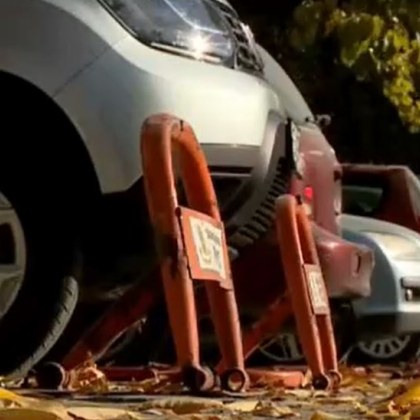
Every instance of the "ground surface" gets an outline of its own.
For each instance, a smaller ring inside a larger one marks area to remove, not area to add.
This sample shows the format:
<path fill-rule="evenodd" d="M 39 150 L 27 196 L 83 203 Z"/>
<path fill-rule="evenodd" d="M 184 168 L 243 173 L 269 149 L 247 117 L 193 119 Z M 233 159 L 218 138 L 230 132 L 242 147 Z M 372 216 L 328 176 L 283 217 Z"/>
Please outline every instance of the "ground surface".
<path fill-rule="evenodd" d="M 215 420 L 227 418 L 239 419 L 256 418 L 293 418 L 318 420 L 329 419 L 420 419 L 420 365 L 410 366 L 389 368 L 373 367 L 369 369 L 342 368 L 343 380 L 340 388 L 334 392 L 314 391 L 310 389 L 286 390 L 274 384 L 264 384 L 254 387 L 250 395 L 237 398 L 218 395 L 212 398 L 198 398 L 186 396 L 178 385 L 168 385 L 156 379 L 124 384 L 108 383 L 100 372 L 91 371 L 72 383 L 73 391 L 58 393 L 43 393 L 34 389 L 17 389 L 13 392 L 0 388 L 0 399 L 2 407 L 0 411 L 0 420 L 134 420 L 160 417 L 199 420 L 203 419 Z"/>

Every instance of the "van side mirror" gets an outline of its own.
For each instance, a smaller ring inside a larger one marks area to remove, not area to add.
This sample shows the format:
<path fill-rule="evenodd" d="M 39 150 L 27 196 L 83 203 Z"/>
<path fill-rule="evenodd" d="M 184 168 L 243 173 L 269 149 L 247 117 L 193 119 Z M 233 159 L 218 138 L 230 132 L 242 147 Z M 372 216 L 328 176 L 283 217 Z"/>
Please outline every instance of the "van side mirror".
<path fill-rule="evenodd" d="M 325 114 L 320 114 L 315 116 L 315 121 L 317 125 L 321 128 L 325 128 L 329 126 L 330 125 L 332 120 L 331 115 Z"/>

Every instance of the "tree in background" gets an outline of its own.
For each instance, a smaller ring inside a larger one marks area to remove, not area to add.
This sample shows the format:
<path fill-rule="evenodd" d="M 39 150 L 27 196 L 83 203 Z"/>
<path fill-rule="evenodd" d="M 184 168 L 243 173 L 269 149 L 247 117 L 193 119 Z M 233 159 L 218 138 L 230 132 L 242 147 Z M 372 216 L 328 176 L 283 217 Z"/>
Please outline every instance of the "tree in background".
<path fill-rule="evenodd" d="M 281 2 L 275 6 L 262 2 L 242 1 L 235 5 L 255 30 L 257 38 L 280 62 L 299 87 L 315 112 L 332 113 L 333 121 L 329 136 L 342 160 L 383 162 L 390 163 L 409 163 L 416 171 L 420 169 L 420 0 L 313 0 Z"/>
<path fill-rule="evenodd" d="M 293 25 L 290 34 L 291 45 L 303 52 L 314 47 L 325 39 L 331 38 L 336 42 L 340 63 L 350 69 L 358 80 L 371 82 L 377 86 L 396 109 L 401 119 L 412 132 L 420 132 L 420 102 L 419 98 L 420 86 L 420 2 L 411 0 L 354 0 L 346 2 L 339 6 L 337 0 L 306 0 L 294 10 Z"/>

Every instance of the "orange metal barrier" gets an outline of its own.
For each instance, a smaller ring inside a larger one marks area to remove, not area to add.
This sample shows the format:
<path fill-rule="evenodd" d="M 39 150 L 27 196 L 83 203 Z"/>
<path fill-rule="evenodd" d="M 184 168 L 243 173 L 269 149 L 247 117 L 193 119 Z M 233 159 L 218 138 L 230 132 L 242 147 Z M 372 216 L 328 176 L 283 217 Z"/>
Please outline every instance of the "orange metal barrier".
<path fill-rule="evenodd" d="M 276 221 L 277 235 L 287 286 L 286 296 L 278 301 L 268 309 L 258 322 L 246 333 L 243 340 L 245 357 L 249 356 L 268 337 L 278 334 L 283 324 L 293 314 L 297 325 L 297 330 L 305 356 L 313 377 L 312 383 L 315 388 L 324 389 L 331 385 L 331 381 L 335 384 L 339 384 L 340 378 L 338 371 L 336 349 L 326 288 L 322 275 L 310 224 L 302 205 L 298 204 L 296 198 L 290 195 L 286 195 L 277 199 L 276 206 Z"/>
<path fill-rule="evenodd" d="M 226 369 L 221 375 L 222 388 L 238 391 L 247 388 L 248 378 L 245 373 L 238 311 L 234 294 L 226 242 L 216 197 L 205 157 L 191 128 L 188 124 L 168 115 L 158 115 L 148 119 L 144 125 L 141 136 L 141 151 L 146 193 L 151 221 L 155 231 L 157 247 L 161 260 L 160 264 L 170 324 L 175 344 L 178 362 L 183 372 L 184 383 L 192 389 L 203 390 L 211 388 L 214 384 L 212 375 L 200 367 L 198 330 L 193 288 L 193 280 L 204 280 L 216 333 L 223 357 L 226 362 Z M 193 210 L 179 205 L 175 183 L 173 153 L 176 157 L 180 175 L 188 203 Z"/>

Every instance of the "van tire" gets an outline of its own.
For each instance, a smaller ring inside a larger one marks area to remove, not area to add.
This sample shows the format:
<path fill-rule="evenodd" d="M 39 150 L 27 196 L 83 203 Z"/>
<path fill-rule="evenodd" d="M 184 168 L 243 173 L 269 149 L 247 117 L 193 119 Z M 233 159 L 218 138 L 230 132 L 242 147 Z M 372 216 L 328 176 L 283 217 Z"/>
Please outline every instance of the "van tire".
<path fill-rule="evenodd" d="M 49 321 L 46 318 L 46 333 L 41 337 L 36 337 L 40 339 L 39 344 L 35 343 L 29 343 L 28 348 L 33 349 L 32 353 L 27 355 L 22 358 L 21 354 L 17 353 L 15 360 L 9 360 L 10 364 L 14 366 L 13 370 L 7 373 L 7 379 L 24 378 L 28 373 L 36 364 L 42 360 L 55 344 L 62 334 L 71 318 L 76 306 L 78 299 L 78 294 L 79 290 L 77 281 L 71 277 L 66 277 L 61 282 L 61 290 L 56 303 L 54 306 L 52 315 Z M 21 356 L 20 361 L 18 356 Z"/>
<path fill-rule="evenodd" d="M 26 375 L 32 367 L 48 353 L 63 331 L 71 317 L 78 295 L 78 286 L 76 280 L 80 280 L 81 266 L 80 238 L 79 233 L 83 226 L 81 217 L 90 205 L 77 181 L 78 174 L 70 168 L 78 162 L 69 160 L 71 155 L 66 159 L 67 148 L 57 149 L 53 147 L 58 138 L 62 141 L 69 133 L 61 130 L 51 121 L 26 109 L 32 103 L 28 98 L 18 115 L 16 100 L 6 95 L 10 99 L 9 106 L 4 109 L 5 113 L 2 123 L 2 141 L 0 141 L 0 192 L 8 199 L 16 213 L 23 230 L 26 261 L 22 285 L 14 302 L 0 320 L 0 376 L 17 379 Z M 18 124 L 15 120 L 19 114 L 22 122 Z"/>

